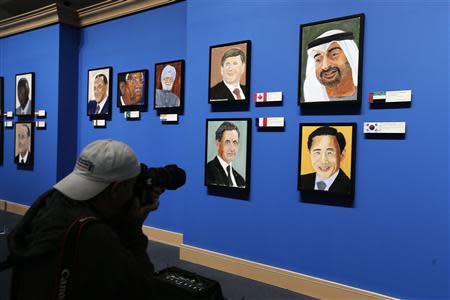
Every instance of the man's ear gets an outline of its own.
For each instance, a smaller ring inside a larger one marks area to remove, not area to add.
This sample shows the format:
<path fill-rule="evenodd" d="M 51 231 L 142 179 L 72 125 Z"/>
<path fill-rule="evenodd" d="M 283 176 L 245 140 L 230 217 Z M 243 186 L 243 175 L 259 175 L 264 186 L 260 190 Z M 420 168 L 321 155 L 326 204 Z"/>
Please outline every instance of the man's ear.
<path fill-rule="evenodd" d="M 125 86 L 125 82 L 121 81 L 119 83 L 119 88 L 122 96 L 123 94 L 124 96 Z"/>
<path fill-rule="evenodd" d="M 340 157 L 341 162 L 345 157 L 346 155 L 346 150 L 345 149 L 341 152 Z"/>
<path fill-rule="evenodd" d="M 216 140 L 215 141 L 215 145 L 218 152 L 220 146 L 220 142 Z"/>

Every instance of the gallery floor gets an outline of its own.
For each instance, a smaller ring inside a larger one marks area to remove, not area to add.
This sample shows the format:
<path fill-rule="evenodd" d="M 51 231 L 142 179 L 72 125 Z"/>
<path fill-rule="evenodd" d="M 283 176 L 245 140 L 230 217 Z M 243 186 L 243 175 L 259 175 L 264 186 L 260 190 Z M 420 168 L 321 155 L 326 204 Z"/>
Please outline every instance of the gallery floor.
<path fill-rule="evenodd" d="M 310 297 L 294 293 L 288 290 L 282 289 L 244 278 L 219 271 L 209 268 L 179 260 L 179 248 L 151 241 L 150 242 L 147 250 L 156 270 L 160 270 L 171 266 L 175 266 L 215 280 L 220 282 L 224 296 L 228 300 L 305 300 L 316 299 Z M 21 216 L 2 211 L 0 211 L 0 261 L 5 260 L 7 253 L 7 247 L 6 242 L 7 234 L 20 220 Z M 10 270 L 8 270 L 0 273 L 0 300 L 5 300 L 9 299 Z"/>

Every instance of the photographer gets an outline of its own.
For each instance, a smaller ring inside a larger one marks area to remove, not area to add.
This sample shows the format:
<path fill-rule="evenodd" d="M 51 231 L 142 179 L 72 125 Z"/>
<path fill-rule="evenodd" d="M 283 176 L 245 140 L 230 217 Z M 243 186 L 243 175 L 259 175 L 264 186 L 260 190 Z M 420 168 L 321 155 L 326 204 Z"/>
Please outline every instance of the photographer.
<path fill-rule="evenodd" d="M 37 199 L 8 238 L 8 246 L 10 251 L 9 262 L 13 267 L 13 275 L 11 287 L 11 299 L 81 299 L 85 300 L 92 299 L 152 299 L 153 290 L 152 285 L 153 266 L 146 252 L 148 241 L 141 228 L 149 212 L 156 209 L 159 204 L 159 196 L 163 189 L 156 187 L 138 190 L 134 187 L 141 171 L 141 166 L 131 148 L 123 143 L 111 140 L 98 140 L 86 146 L 77 160 L 74 171 Z"/>

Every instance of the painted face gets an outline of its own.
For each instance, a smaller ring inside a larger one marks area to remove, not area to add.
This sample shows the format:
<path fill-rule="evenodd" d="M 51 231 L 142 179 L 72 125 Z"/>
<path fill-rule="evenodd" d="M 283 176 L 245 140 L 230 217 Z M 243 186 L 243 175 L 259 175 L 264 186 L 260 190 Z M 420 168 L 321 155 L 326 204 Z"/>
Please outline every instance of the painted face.
<path fill-rule="evenodd" d="M 221 74 L 223 78 L 224 81 L 229 84 L 238 84 L 243 73 L 245 69 L 245 63 L 242 63 L 240 55 L 232 57 L 228 57 L 224 62 L 222 67 L 221 65 Z"/>
<path fill-rule="evenodd" d="M 222 159 L 228 163 L 232 162 L 235 158 L 238 152 L 239 142 L 238 132 L 235 130 L 227 130 L 223 133 L 221 141 L 216 141 L 216 146 L 218 154 Z"/>
<path fill-rule="evenodd" d="M 25 84 L 21 84 L 17 86 L 18 99 L 21 107 L 23 108 L 26 106 L 29 99 L 29 90 Z"/>
<path fill-rule="evenodd" d="M 311 147 L 310 152 L 311 163 L 316 173 L 320 178 L 322 180 L 327 179 L 333 175 L 339 170 L 340 166 L 340 161 L 344 158 L 344 153 L 341 153 L 337 140 L 335 136 L 327 135 L 321 135 L 313 138 Z"/>
<path fill-rule="evenodd" d="M 17 139 L 18 137 L 18 149 L 19 153 L 23 156 L 29 151 L 30 143 L 30 136 L 28 136 L 28 130 L 26 125 L 19 125 L 18 129 Z"/>
<path fill-rule="evenodd" d="M 164 77 L 162 83 L 162 89 L 167 91 L 171 91 L 173 86 L 174 81 L 172 77 L 173 76 L 167 75 L 169 76 Z"/>
<path fill-rule="evenodd" d="M 318 52 L 314 55 L 316 76 L 318 80 L 322 84 L 327 87 L 337 87 L 347 76 L 351 75 L 351 68 L 346 56 L 342 49 L 337 42 L 331 43 L 326 52 Z"/>
<path fill-rule="evenodd" d="M 128 77 L 126 81 L 126 89 L 129 96 L 130 103 L 126 103 L 129 104 L 137 104 L 141 100 L 143 96 L 144 82 L 144 76 L 142 72 L 136 72 L 134 73 L 129 73 Z"/>
<path fill-rule="evenodd" d="M 97 77 L 94 82 L 94 94 L 96 102 L 99 103 L 106 97 L 107 90 L 107 86 L 104 82 L 103 77 Z"/>

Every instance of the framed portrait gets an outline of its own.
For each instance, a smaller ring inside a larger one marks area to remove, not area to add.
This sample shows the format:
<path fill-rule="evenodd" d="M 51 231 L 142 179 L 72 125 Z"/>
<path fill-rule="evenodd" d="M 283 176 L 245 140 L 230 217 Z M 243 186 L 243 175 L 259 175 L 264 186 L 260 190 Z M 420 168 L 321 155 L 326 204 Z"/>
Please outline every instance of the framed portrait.
<path fill-rule="evenodd" d="M 298 179 L 298 190 L 319 193 L 340 195 L 353 197 L 354 191 L 354 176 L 356 133 L 356 123 L 301 123 L 299 130 L 299 156 Z"/>
<path fill-rule="evenodd" d="M 250 163 L 251 119 L 245 118 L 236 118 L 232 119 L 206 119 L 206 126 L 205 168 L 205 180 L 204 182 L 206 186 L 218 186 L 239 189 L 249 192 L 250 180 Z"/>
<path fill-rule="evenodd" d="M 101 68 L 92 69 L 88 70 L 88 77 L 87 110 L 87 115 L 94 119 L 100 119 L 107 118 L 111 116 L 112 88 L 112 67 L 105 67 Z"/>
<path fill-rule="evenodd" d="M 21 74 L 17 74 L 15 84 L 15 114 L 18 116 L 30 116 L 34 115 L 34 73 L 25 73 Z"/>
<path fill-rule="evenodd" d="M 300 25 L 300 40 L 299 79 L 298 97 L 300 105 L 329 104 L 361 104 L 362 67 L 364 26 L 364 13 L 350 16 Z"/>
<path fill-rule="evenodd" d="M 3 156 L 4 150 L 3 152 L 4 143 L 4 139 L 3 122 L 4 121 L 0 122 L 0 165 L 4 164 L 3 163 Z"/>
<path fill-rule="evenodd" d="M 166 110 L 168 111 L 173 110 L 175 111 L 182 110 L 184 103 L 184 60 L 178 60 L 174 61 L 164 62 L 155 64 L 154 93 L 154 110 Z"/>
<path fill-rule="evenodd" d="M 251 57 L 250 53 L 251 45 L 251 40 L 212 46 L 210 48 L 209 81 L 209 103 L 249 103 L 250 79 L 250 67 Z"/>
<path fill-rule="evenodd" d="M 0 77 L 0 120 L 3 116 L 4 112 L 4 77 Z"/>
<path fill-rule="evenodd" d="M 146 111 L 148 104 L 148 70 L 135 70 L 133 71 L 124 72 L 118 74 L 118 79 L 117 106 L 123 111 Z"/>
<path fill-rule="evenodd" d="M 34 156 L 34 139 L 33 122 L 15 122 L 15 131 L 14 154 L 14 162 L 18 165 L 30 166 L 33 164 Z"/>

